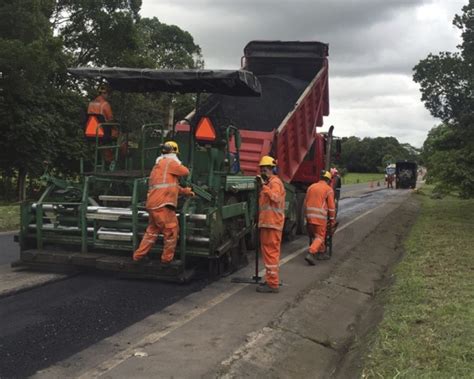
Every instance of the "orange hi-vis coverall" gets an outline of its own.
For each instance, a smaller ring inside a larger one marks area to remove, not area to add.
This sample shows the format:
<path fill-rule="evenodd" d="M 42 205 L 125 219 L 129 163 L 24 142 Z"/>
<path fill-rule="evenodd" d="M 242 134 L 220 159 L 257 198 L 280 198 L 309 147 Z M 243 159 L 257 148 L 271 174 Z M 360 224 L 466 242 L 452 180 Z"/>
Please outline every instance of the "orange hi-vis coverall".
<path fill-rule="evenodd" d="M 138 248 L 133 255 L 133 260 L 138 261 L 144 257 L 154 245 L 160 232 L 164 235 L 163 250 L 161 258 L 162 263 L 167 263 L 173 260 L 179 232 L 179 225 L 175 211 L 177 204 L 179 194 L 190 194 L 192 189 L 180 187 L 178 181 L 179 177 L 188 175 L 189 171 L 178 159 L 175 154 L 165 154 L 158 158 L 149 178 L 149 188 L 147 198 L 146 207 L 149 214 L 149 223 L 144 236 Z"/>
<path fill-rule="evenodd" d="M 260 241 L 260 246 L 266 271 L 265 280 L 268 286 L 274 288 L 279 288 L 279 270 L 280 248 L 285 218 L 285 197 L 286 195 L 284 186 L 282 182 L 277 176 L 274 175 L 269 178 L 268 182 L 262 186 L 259 197 L 259 209 L 258 222 Z"/>
<path fill-rule="evenodd" d="M 304 206 L 307 222 L 307 227 L 310 237 L 314 238 L 312 243 L 308 252 L 314 255 L 318 253 L 323 253 L 325 249 L 325 242 L 328 214 L 329 216 L 330 222 L 335 223 L 335 203 L 333 190 L 323 179 L 318 182 L 313 184 L 308 188 L 304 202 Z"/>
<path fill-rule="evenodd" d="M 89 103 L 87 111 L 88 117 L 85 132 L 86 137 L 95 138 L 96 134 L 97 127 L 100 123 L 96 116 L 97 115 L 102 115 L 106 122 L 113 120 L 113 116 L 111 107 L 108 101 L 100 94 L 96 99 Z M 104 137 L 104 132 L 101 126 L 98 131 L 98 137 Z"/>

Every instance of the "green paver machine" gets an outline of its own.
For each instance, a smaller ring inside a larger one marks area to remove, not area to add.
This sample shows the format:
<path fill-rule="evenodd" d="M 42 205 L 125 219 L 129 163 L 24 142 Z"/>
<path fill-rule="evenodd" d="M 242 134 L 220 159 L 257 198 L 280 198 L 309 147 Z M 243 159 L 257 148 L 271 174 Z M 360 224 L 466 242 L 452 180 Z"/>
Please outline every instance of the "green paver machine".
<path fill-rule="evenodd" d="M 161 70 L 118 68 L 73 68 L 68 71 L 77 77 L 107 81 L 114 90 L 141 93 L 147 92 L 196 93 L 196 107 L 191 119 L 169 132 L 160 123 L 143 125 L 132 144 L 128 133 L 120 133 L 120 124 L 100 123 L 101 128 L 114 128 L 119 131 L 118 137 L 103 141 L 96 134 L 93 170 L 85 173 L 81 163 L 81 180 L 70 182 L 51 177 L 47 178 L 49 184 L 39 200 L 33 203 L 23 203 L 21 207 L 21 226 L 18 238 L 21 248 L 19 265 L 42 269 L 61 268 L 91 268 L 118 272 L 124 276 L 184 281 L 190 278 L 198 265 L 204 261 L 213 275 L 222 275 L 246 263 L 245 244 L 254 244 L 256 236 L 255 217 L 257 206 L 257 195 L 254 177 L 241 175 L 239 155 L 241 140 L 238 128 L 212 117 L 211 110 L 203 111 L 199 101 L 201 93 L 216 93 L 231 96 L 260 96 L 260 84 L 253 74 L 244 70 Z M 191 171 L 182 184 L 191 186 L 197 196 L 179 200 L 177 212 L 180 225 L 179 241 L 175 256 L 176 264 L 165 268 L 160 266 L 159 259 L 162 249 L 161 235 L 150 253 L 150 262 L 146 264 L 135 264 L 130 257 L 140 242 L 148 222 L 148 214 L 144 206 L 148 187 L 148 175 L 161 151 L 161 145 L 167 140 L 176 140 L 180 148 L 180 159 Z M 113 158 L 107 161 L 105 151 Z"/>

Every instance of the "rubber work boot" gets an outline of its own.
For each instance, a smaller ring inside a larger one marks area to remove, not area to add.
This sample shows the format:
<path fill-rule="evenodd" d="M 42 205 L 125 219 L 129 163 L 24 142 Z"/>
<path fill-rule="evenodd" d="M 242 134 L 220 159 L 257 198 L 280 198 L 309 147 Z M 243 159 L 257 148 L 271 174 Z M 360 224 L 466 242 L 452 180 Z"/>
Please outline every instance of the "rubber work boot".
<path fill-rule="evenodd" d="M 271 287 L 266 284 L 264 285 L 260 285 L 256 287 L 256 292 L 263 293 L 277 293 L 279 292 L 279 288 L 277 287 L 278 288 Z"/>
<path fill-rule="evenodd" d="M 316 263 L 314 259 L 314 255 L 310 253 L 307 253 L 304 259 L 306 260 L 306 261 L 309 265 L 314 266 Z"/>
<path fill-rule="evenodd" d="M 329 254 L 325 252 L 321 252 L 323 253 L 318 253 L 316 257 L 317 260 L 329 260 L 330 258 Z"/>

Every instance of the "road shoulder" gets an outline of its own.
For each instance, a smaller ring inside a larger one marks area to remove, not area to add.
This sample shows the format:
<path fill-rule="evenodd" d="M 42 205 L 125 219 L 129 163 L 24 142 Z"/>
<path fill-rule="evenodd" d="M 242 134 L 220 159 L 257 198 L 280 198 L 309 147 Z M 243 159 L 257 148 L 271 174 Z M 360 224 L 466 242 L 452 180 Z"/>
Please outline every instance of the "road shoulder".
<path fill-rule="evenodd" d="M 378 306 L 375 294 L 390 283 L 391 270 L 403 253 L 403 240 L 415 221 L 419 207 L 414 199 L 411 197 L 393 212 L 368 236 L 351 253 L 327 280 L 319 282 L 303 296 L 299 297 L 271 323 L 253 335 L 217 368 L 217 376 L 225 378 L 250 377 L 327 377 L 331 375 L 338 377 L 354 377 L 362 369 L 359 365 L 360 358 L 364 353 L 364 340 L 381 319 L 382 309 Z"/>

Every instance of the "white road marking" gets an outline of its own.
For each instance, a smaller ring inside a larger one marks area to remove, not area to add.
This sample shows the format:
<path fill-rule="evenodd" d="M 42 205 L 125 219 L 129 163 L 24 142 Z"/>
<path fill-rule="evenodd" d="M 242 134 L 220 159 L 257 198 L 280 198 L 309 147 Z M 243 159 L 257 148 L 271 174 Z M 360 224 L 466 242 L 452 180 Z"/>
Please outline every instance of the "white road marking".
<path fill-rule="evenodd" d="M 97 378 L 108 372 L 122 363 L 134 355 L 134 353 L 137 349 L 157 342 L 166 336 L 194 319 L 227 299 L 241 290 L 251 284 L 237 284 L 227 291 L 217 296 L 202 306 L 194 309 L 167 325 L 165 329 L 151 333 L 134 344 L 111 358 L 103 362 L 98 366 L 82 374 L 78 379 L 82 379 Z M 360 215 L 338 229 L 335 233 L 339 232 L 386 204 L 382 204 Z M 303 247 L 288 255 L 280 260 L 280 266 L 285 264 L 308 249 L 308 247 Z M 263 275 L 265 271 L 264 269 L 259 272 L 259 275 Z"/>

